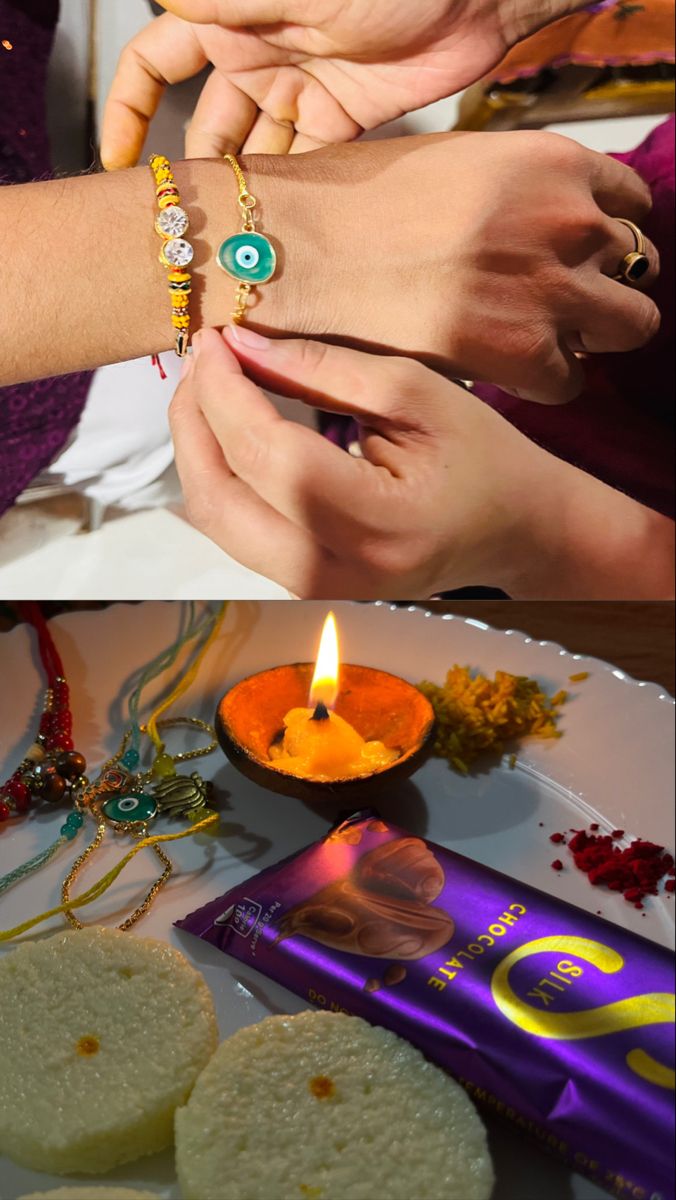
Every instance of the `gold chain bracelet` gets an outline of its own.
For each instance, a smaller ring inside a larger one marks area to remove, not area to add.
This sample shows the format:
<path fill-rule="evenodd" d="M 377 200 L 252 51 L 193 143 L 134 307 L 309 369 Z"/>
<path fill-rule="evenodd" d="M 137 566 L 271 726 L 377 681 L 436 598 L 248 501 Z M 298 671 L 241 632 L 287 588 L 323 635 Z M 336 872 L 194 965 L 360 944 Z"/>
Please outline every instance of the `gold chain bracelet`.
<path fill-rule="evenodd" d="M 235 156 L 228 153 L 224 159 L 233 169 L 239 189 L 238 204 L 242 221 L 241 232 L 228 238 L 220 245 L 216 258 L 218 264 L 238 285 L 232 319 L 238 325 L 246 316 L 250 295 L 256 286 L 269 282 L 275 274 L 277 265 L 276 251 L 268 238 L 256 231 L 256 212 L 257 200 L 250 192 L 243 172 Z"/>
<path fill-rule="evenodd" d="M 188 215 L 180 205 L 180 196 L 169 161 L 165 157 L 152 154 L 148 162 L 155 178 L 157 203 L 160 210 L 155 222 L 155 229 L 163 240 L 159 258 L 163 266 L 169 270 L 168 280 L 172 310 L 172 322 L 175 332 L 175 353 L 182 358 L 187 354 L 190 337 L 189 299 L 191 292 L 191 275 L 187 268 L 192 261 L 194 254 L 193 247 L 184 237 L 189 225 Z"/>
<path fill-rule="evenodd" d="M 62 885 L 61 897 L 64 905 L 71 902 L 71 887 L 86 862 L 100 848 L 109 825 L 117 833 L 127 834 L 140 841 L 148 837 L 148 825 L 160 812 L 169 815 L 187 815 L 190 821 L 206 813 L 207 788 L 199 776 L 176 776 L 153 784 L 154 799 L 139 790 L 153 781 L 153 771 L 137 772 L 132 776 L 121 768 L 121 760 L 129 740 L 127 732 L 119 749 L 103 766 L 96 780 L 92 784 L 88 780 L 77 801 L 78 810 L 89 813 L 97 823 L 95 836 L 73 863 Z M 197 717 L 175 717 L 158 722 L 158 727 L 163 730 L 184 726 L 208 733 L 210 740 L 206 746 L 170 755 L 174 764 L 209 755 L 217 746 L 212 727 Z M 117 928 L 125 932 L 147 913 L 158 893 L 172 875 L 173 863 L 156 842 L 150 847 L 162 863 L 163 873 L 155 880 L 141 903 Z M 68 908 L 64 914 L 73 928 L 82 929 L 84 923 Z"/>

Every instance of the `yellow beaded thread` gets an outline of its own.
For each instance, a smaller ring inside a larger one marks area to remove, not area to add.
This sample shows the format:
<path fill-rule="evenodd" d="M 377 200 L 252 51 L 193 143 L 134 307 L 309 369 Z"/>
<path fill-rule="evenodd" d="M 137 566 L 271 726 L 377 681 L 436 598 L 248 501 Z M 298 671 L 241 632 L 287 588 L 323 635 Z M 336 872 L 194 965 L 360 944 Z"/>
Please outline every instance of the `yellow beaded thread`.
<path fill-rule="evenodd" d="M 175 333 L 175 351 L 181 359 L 187 355 L 190 337 L 189 299 L 191 292 L 191 274 L 186 268 L 192 260 L 193 248 L 183 237 L 188 227 L 188 218 L 181 206 L 180 195 L 169 160 L 159 155 L 151 155 L 149 161 L 156 185 L 156 195 L 159 212 L 155 224 L 156 231 L 163 240 L 159 257 L 161 264 L 169 270 L 168 281 L 171 303 L 171 320 Z"/>

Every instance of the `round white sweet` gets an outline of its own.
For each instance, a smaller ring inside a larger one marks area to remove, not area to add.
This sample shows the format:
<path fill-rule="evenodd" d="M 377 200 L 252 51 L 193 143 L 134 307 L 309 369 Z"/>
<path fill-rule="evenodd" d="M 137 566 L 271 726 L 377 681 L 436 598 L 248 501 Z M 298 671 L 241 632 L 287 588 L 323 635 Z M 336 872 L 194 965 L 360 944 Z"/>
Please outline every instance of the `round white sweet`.
<path fill-rule="evenodd" d="M 50 1191 L 31 1193 L 18 1198 L 21 1200 L 157 1200 L 157 1193 L 153 1193 L 120 1187 L 98 1186 L 65 1186 Z"/>
<path fill-rule="evenodd" d="M 24 1166 L 58 1174 L 99 1173 L 172 1144 L 174 1109 L 185 1102 L 196 1079 L 218 1043 L 212 997 L 203 979 L 179 952 L 168 945 L 115 930 L 95 927 L 56 934 L 48 939 L 22 945 L 0 961 L 0 1152 Z"/>
<path fill-rule="evenodd" d="M 289 1017 L 273 1017 L 239 1031 L 222 1044 L 200 1077 L 186 1106 L 176 1111 L 176 1163 L 183 1200 L 362 1200 L 380 1195 L 393 1200 L 488 1200 L 494 1180 L 484 1127 L 465 1091 L 402 1038 L 355 1017 L 323 1012 L 308 1012 Z"/>

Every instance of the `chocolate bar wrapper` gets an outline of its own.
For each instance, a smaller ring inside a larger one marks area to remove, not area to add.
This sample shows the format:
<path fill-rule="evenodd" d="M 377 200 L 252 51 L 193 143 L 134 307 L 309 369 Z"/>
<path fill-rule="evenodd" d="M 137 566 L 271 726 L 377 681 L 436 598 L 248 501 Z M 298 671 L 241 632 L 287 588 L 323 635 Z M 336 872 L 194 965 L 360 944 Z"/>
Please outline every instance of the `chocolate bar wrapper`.
<path fill-rule="evenodd" d="M 315 1006 L 357 1015 L 402 1035 L 461 1082 L 480 1107 L 493 1109 L 556 1155 L 616 1195 L 639 1200 L 672 1200 L 674 1193 L 674 981 L 672 954 L 653 943 L 442 847 L 410 835 L 369 813 L 359 813 L 340 823 L 324 839 L 212 901 L 176 924 L 293 990 Z"/>

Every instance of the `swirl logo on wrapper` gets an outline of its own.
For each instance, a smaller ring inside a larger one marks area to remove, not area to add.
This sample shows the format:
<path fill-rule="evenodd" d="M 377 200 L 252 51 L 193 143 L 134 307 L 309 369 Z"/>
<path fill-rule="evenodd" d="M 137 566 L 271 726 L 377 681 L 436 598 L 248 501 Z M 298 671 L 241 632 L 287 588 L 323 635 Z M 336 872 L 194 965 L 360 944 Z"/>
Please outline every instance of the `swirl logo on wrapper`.
<path fill-rule="evenodd" d="M 624 958 L 611 948 L 599 942 L 577 937 L 554 936 L 538 939 L 520 946 L 503 959 L 492 975 L 491 992 L 496 1005 L 505 1016 L 522 1030 L 539 1038 L 574 1040 L 597 1037 L 624 1030 L 665 1023 L 672 1025 L 676 1016 L 676 996 L 668 993 L 648 993 L 629 997 L 591 1009 L 564 1012 L 548 1011 L 558 993 L 565 993 L 574 979 L 583 976 L 583 968 L 567 960 L 560 962 L 527 993 L 536 1003 L 520 998 L 510 984 L 510 971 L 518 963 L 545 953 L 572 954 L 606 974 L 614 974 L 624 968 Z M 659 1061 L 638 1046 L 628 1051 L 625 1058 L 628 1067 L 641 1078 L 656 1086 L 674 1090 L 676 1081 L 674 1069 Z"/>
<path fill-rule="evenodd" d="M 310 1003 L 362 1017 L 402 1035 L 461 1081 L 477 1103 L 498 1113 L 542 1146 L 616 1195 L 637 1200 L 669 1200 L 674 1194 L 674 1008 L 672 955 L 662 947 L 441 847 L 398 830 L 369 811 L 340 823 L 327 837 L 187 916 L 177 924 L 289 988 Z M 242 937 L 231 915 L 244 905 L 246 929 L 256 925 L 251 937 Z"/>

